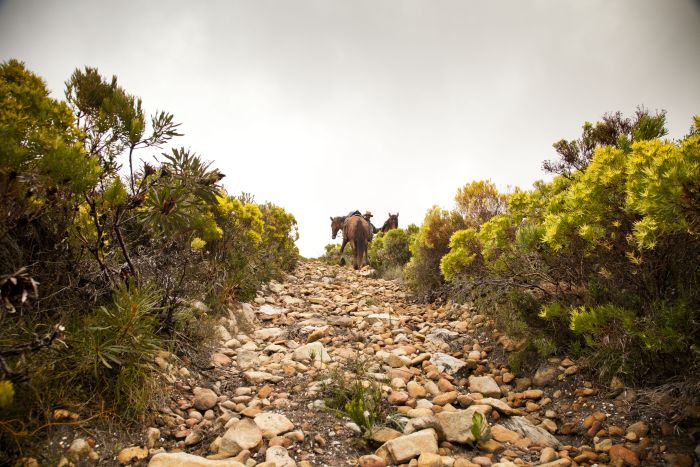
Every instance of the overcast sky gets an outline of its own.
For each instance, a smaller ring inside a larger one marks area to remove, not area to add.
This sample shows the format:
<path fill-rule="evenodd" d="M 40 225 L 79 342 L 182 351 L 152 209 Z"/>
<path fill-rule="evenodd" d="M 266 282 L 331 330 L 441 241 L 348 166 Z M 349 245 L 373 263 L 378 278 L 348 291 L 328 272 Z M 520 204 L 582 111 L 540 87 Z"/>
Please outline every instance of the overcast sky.
<path fill-rule="evenodd" d="M 0 1 L 0 62 L 15 57 L 45 79 L 55 98 L 63 98 L 64 82 L 76 67 L 95 66 L 105 75 L 115 74 L 128 92 L 141 96 L 147 111 L 166 110 L 174 113 L 185 135 L 176 142 L 210 159 L 228 176 L 223 180 L 230 193 L 252 192 L 260 202 L 269 200 L 292 212 L 298 220 L 301 238 L 298 243 L 303 256 L 319 256 L 330 239 L 329 217 L 356 209 L 372 211 L 379 226 L 390 212 L 400 212 L 400 226 L 421 222 L 425 211 L 433 204 L 451 208 L 457 188 L 472 180 L 491 178 L 503 191 L 513 186 L 526 187 L 546 176 L 541 170 L 541 161 L 554 157 L 552 142 L 580 135 L 580 125 L 616 109 L 631 114 L 637 105 L 668 110 L 670 137 L 680 137 L 688 131 L 692 115 L 700 113 L 700 8 L 697 0 L 567 0 L 533 1 L 354 0 L 147 1 Z"/>

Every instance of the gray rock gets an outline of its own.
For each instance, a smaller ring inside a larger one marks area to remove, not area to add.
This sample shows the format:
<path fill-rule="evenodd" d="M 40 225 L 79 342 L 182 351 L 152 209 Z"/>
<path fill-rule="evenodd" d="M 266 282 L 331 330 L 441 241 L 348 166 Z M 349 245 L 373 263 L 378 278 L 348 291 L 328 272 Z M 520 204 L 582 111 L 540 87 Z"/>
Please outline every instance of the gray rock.
<path fill-rule="evenodd" d="M 558 439 L 544 429 L 534 425 L 524 417 L 516 416 L 510 418 L 502 419 L 501 424 L 507 428 L 520 434 L 521 436 L 529 438 L 534 444 L 544 447 L 558 448 L 561 444 Z"/>
<path fill-rule="evenodd" d="M 261 305 L 258 310 L 258 313 L 263 315 L 270 316 L 276 316 L 284 314 L 288 311 L 286 308 L 279 307 L 268 304 Z"/>
<path fill-rule="evenodd" d="M 439 328 L 434 330 L 427 335 L 425 341 L 433 343 L 439 345 L 444 343 L 448 343 L 459 336 L 457 332 L 442 328 Z"/>
<path fill-rule="evenodd" d="M 444 353 L 436 352 L 430 357 L 430 362 L 437 367 L 439 371 L 444 372 L 450 374 L 454 374 L 467 365 L 466 362 L 456 358 Z"/>

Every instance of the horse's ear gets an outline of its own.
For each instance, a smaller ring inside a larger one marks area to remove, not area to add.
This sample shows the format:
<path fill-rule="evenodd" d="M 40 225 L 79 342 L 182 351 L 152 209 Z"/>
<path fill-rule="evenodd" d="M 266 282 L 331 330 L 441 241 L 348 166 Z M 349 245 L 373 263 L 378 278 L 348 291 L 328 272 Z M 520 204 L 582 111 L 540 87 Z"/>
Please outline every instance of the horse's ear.
<path fill-rule="evenodd" d="M 330 219 L 333 223 L 333 219 L 334 220 L 332 216 L 330 216 Z"/>
<path fill-rule="evenodd" d="M 397 212 L 396 215 L 397 218 L 399 216 L 399 212 Z"/>

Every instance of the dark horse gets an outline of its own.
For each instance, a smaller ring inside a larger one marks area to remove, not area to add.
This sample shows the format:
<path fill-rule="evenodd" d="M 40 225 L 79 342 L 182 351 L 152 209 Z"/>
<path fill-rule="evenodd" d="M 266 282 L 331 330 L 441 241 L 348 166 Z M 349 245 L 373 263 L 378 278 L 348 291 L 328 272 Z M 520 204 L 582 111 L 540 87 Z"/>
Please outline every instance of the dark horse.
<path fill-rule="evenodd" d="M 398 219 L 399 213 L 397 212 L 398 213 L 394 214 L 389 213 L 389 217 L 386 222 L 382 225 L 381 231 L 385 233 L 392 229 L 397 229 L 398 227 Z"/>
<path fill-rule="evenodd" d="M 341 254 L 341 264 L 344 264 L 342 254 L 347 243 L 350 242 L 353 250 L 353 269 L 360 269 L 364 264 L 367 256 L 368 240 L 368 223 L 361 215 L 352 215 L 346 216 L 331 217 L 332 239 L 336 238 L 338 231 L 342 229 L 343 236 L 343 240 L 340 252 Z"/>

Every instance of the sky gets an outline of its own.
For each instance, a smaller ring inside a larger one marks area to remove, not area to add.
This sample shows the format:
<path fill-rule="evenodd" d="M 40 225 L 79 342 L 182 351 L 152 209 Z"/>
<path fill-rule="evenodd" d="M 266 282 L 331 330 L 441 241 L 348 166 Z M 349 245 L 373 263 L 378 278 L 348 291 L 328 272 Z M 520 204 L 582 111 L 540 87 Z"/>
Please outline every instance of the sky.
<path fill-rule="evenodd" d="M 196 151 L 227 175 L 223 182 L 229 193 L 252 192 L 258 202 L 271 201 L 294 214 L 299 224 L 299 249 L 305 257 L 319 257 L 330 240 L 330 217 L 356 209 L 373 211 L 375 224 L 381 225 L 390 213 L 399 212 L 400 226 L 420 222 L 432 204 L 451 209 L 457 188 L 473 180 L 490 179 L 503 191 L 549 178 L 541 169 L 542 161 L 556 157 L 551 143 L 579 136 L 584 121 L 595 121 L 608 110 L 632 114 L 638 105 L 668 111 L 669 137 L 682 137 L 689 129 L 692 116 L 700 113 L 700 0 L 558 0 L 542 1 L 392 0 L 104 1 L 0 0 L 0 62 L 15 57 L 45 79 L 54 98 L 63 98 L 64 84 L 76 67 L 96 66 L 104 76 L 116 75 L 125 90 L 142 98 L 146 111 L 165 110 L 174 114 L 184 135 L 173 143 Z M 140 153 L 147 160 L 156 152 Z"/>

